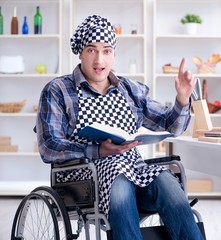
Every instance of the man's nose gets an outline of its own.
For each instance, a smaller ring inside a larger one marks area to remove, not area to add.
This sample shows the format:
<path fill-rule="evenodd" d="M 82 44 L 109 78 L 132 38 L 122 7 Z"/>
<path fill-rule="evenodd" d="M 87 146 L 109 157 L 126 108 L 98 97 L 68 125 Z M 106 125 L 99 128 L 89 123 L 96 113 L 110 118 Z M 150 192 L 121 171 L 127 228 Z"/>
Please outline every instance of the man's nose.
<path fill-rule="evenodd" d="M 96 55 L 96 60 L 95 58 L 96 63 L 103 63 L 104 60 L 103 55 L 101 52 L 98 52 Z"/>

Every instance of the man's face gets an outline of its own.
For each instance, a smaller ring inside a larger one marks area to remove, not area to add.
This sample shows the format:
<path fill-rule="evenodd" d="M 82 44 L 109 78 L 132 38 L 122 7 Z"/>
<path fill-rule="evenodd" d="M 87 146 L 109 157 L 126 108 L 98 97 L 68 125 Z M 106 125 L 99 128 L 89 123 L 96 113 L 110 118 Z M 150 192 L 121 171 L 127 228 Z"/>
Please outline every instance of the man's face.
<path fill-rule="evenodd" d="M 96 43 L 91 43 L 86 46 L 81 53 L 79 57 L 81 61 L 81 69 L 85 77 L 88 82 L 99 82 L 106 81 L 113 64 L 114 60 L 114 51 L 113 47 L 109 44 L 108 43 L 94 42 Z"/>

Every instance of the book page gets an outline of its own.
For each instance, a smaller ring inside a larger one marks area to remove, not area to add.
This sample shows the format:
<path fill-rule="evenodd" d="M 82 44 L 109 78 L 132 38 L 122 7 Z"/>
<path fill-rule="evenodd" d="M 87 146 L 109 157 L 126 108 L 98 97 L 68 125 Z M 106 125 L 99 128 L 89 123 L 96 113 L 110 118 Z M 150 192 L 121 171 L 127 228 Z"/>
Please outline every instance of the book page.
<path fill-rule="evenodd" d="M 136 136 L 143 135 L 164 135 L 171 134 L 167 131 L 153 131 L 144 127 L 140 127 L 138 130 L 138 132 L 134 134 L 133 135 L 134 139 Z"/>
<path fill-rule="evenodd" d="M 119 136 L 123 138 L 127 141 L 131 141 L 135 139 L 137 136 L 150 135 L 148 136 L 166 135 L 168 134 L 169 135 L 170 133 L 166 131 L 153 131 L 143 127 L 139 128 L 137 133 L 131 135 L 125 131 L 120 128 L 111 127 L 111 126 L 98 123 L 94 123 L 90 126 L 106 132 L 113 134 L 117 136 Z"/>
<path fill-rule="evenodd" d="M 90 126 L 103 131 L 106 132 L 113 134 L 117 136 L 119 136 L 123 138 L 128 141 L 128 140 L 132 140 L 133 138 L 132 136 L 122 129 L 120 128 L 110 127 L 112 126 L 101 124 L 96 122 L 91 125 Z"/>

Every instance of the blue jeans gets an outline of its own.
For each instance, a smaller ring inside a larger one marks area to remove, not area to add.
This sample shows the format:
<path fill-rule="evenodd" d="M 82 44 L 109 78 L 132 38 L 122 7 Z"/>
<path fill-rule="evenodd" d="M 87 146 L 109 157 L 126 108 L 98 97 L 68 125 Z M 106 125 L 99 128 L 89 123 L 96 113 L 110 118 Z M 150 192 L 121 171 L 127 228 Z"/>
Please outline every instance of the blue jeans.
<path fill-rule="evenodd" d="M 112 185 L 110 199 L 109 219 L 112 230 L 113 240 L 141 240 L 142 238 L 139 228 L 139 219 L 138 208 L 148 211 L 157 211 L 164 223 L 164 224 L 173 240 L 204 240 L 194 219 L 192 211 L 187 198 L 181 187 L 178 179 L 168 171 L 164 171 L 150 184 L 146 187 L 142 188 L 135 185 L 134 183 L 130 181 L 122 174 L 117 177 Z"/>

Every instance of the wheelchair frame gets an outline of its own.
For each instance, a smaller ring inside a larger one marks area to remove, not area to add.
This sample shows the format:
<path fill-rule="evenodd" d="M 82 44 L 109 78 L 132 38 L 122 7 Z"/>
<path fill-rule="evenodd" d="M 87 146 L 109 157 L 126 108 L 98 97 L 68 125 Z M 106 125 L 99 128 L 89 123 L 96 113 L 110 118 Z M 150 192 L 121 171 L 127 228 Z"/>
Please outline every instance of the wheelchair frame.
<path fill-rule="evenodd" d="M 63 239 L 67 240 L 76 239 L 79 237 L 81 230 L 84 225 L 86 240 L 90 240 L 90 226 L 92 223 L 95 227 L 95 240 L 101 240 L 101 230 L 106 231 L 107 240 L 111 240 L 111 227 L 105 215 L 99 210 L 98 203 L 99 199 L 98 192 L 97 172 L 94 164 L 85 158 L 73 160 L 67 163 L 59 164 L 52 164 L 51 173 L 51 187 L 42 186 L 35 189 L 22 200 L 16 211 L 12 227 L 11 240 L 33 239 L 42 240 L 54 239 L 59 240 Z M 70 194 L 67 198 L 66 192 L 69 192 L 69 189 L 62 188 L 62 184 L 57 184 L 56 179 L 56 173 L 63 171 L 79 169 L 80 168 L 87 168 L 91 170 L 93 179 L 94 182 L 88 181 L 83 181 L 81 186 L 73 185 L 78 182 L 66 182 L 65 185 L 72 184 L 73 189 L 76 193 L 77 199 L 72 194 L 73 198 L 70 199 Z M 172 155 L 164 157 L 156 158 L 145 160 L 145 162 L 151 165 L 154 164 L 170 166 L 175 166 L 178 170 L 180 180 L 183 186 L 183 189 L 187 196 L 186 178 L 184 168 L 180 161 L 180 157 Z M 162 236 L 161 229 L 145 227 L 144 236 L 147 229 L 157 232 L 153 234 L 154 238 L 150 237 L 151 240 L 165 240 L 168 238 Z M 201 231 L 205 239 L 206 239 L 201 217 L 199 213 L 193 209 L 194 214 L 197 222 L 201 224 Z M 149 213 L 140 213 L 140 224 L 144 223 L 149 218 L 153 215 Z M 75 233 L 73 233 L 73 222 L 77 221 L 78 226 Z M 84 189 L 82 194 L 79 190 Z M 189 204 L 193 205 L 194 201 Z"/>

